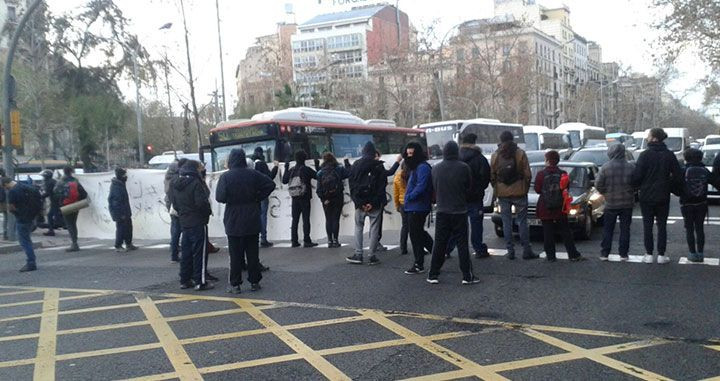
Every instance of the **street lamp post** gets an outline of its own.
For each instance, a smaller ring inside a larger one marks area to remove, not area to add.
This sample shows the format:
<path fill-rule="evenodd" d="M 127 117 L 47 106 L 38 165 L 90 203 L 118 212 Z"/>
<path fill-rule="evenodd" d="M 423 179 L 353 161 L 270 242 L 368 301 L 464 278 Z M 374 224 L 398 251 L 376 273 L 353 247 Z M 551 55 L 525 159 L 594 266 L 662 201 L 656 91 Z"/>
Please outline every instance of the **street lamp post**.
<path fill-rule="evenodd" d="M 135 107 L 138 138 L 139 158 L 140 163 L 141 167 L 145 165 L 144 140 L 143 135 L 142 117 L 141 110 L 141 106 L 140 83 L 138 71 L 137 52 L 134 48 L 132 53 L 133 63 L 133 73 L 135 82 L 136 90 L 136 103 Z"/>

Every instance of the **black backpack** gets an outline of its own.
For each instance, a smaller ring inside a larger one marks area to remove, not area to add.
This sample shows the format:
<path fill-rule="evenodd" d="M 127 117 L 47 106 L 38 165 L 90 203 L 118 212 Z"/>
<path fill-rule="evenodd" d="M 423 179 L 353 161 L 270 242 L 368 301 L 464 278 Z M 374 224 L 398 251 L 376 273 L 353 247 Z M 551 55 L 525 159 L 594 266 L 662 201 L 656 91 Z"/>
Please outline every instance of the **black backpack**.
<path fill-rule="evenodd" d="M 564 203 L 564 199 L 562 190 L 560 184 L 562 176 L 562 173 L 551 172 L 553 173 L 545 172 L 542 189 L 542 195 L 546 209 L 552 211 L 561 210 Z"/>
<path fill-rule="evenodd" d="M 498 166 L 498 180 L 502 183 L 507 185 L 511 185 L 520 179 L 520 176 L 518 172 L 516 160 L 514 154 L 511 158 L 507 158 L 502 155 L 498 155 L 497 168 Z"/>
<path fill-rule="evenodd" d="M 335 168 L 324 170 L 320 179 L 320 183 L 323 192 L 322 196 L 323 200 L 333 199 L 333 198 L 337 197 L 340 191 L 340 187 L 341 181 Z"/>
<path fill-rule="evenodd" d="M 377 182 L 377 174 L 376 176 L 377 167 L 373 166 L 367 173 L 361 174 L 357 180 L 357 194 L 361 200 L 370 200 L 374 195 L 375 186 Z"/>
<path fill-rule="evenodd" d="M 703 167 L 692 166 L 685 169 L 685 194 L 689 197 L 698 199 L 707 197 L 708 171 L 707 169 Z"/>
<path fill-rule="evenodd" d="M 27 207 L 26 216 L 34 218 L 40 215 L 42 211 L 42 197 L 40 193 L 34 186 L 28 185 L 22 185 L 23 194 Z"/>

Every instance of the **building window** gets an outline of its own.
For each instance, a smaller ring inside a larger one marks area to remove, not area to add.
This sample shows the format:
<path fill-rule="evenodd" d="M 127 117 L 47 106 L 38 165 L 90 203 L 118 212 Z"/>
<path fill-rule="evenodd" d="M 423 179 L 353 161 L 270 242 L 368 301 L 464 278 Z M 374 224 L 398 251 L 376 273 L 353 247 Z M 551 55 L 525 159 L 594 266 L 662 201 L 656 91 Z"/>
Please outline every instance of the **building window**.
<path fill-rule="evenodd" d="M 348 49 L 360 47 L 361 43 L 361 34 L 355 33 L 356 34 L 351 34 L 331 37 L 327 38 L 327 47 L 329 50 L 333 50 Z"/>
<path fill-rule="evenodd" d="M 324 39 L 313 39 L 311 40 L 297 41 L 292 44 L 294 53 L 298 53 L 311 52 L 322 50 L 324 47 Z"/>
<path fill-rule="evenodd" d="M 7 8 L 7 17 L 10 22 L 15 22 L 17 21 L 17 17 L 16 8 L 14 5 L 8 5 Z"/>
<path fill-rule="evenodd" d="M 473 58 L 478 58 L 480 55 L 480 49 L 477 47 L 473 47 L 472 50 L 472 54 Z"/>
<path fill-rule="evenodd" d="M 331 54 L 331 62 L 335 64 L 345 64 L 358 63 L 363 61 L 362 50 L 354 50 L 352 51 L 348 51 Z"/>
<path fill-rule="evenodd" d="M 464 49 L 458 49 L 456 53 L 457 55 L 457 60 L 460 61 L 464 61 L 465 57 L 465 53 Z"/>

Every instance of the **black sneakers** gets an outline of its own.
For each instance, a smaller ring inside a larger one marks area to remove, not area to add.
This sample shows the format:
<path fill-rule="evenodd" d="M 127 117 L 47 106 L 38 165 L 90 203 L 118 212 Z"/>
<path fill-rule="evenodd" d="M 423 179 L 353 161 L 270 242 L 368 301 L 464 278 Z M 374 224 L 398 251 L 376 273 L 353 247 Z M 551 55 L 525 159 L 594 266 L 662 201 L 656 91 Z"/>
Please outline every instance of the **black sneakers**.
<path fill-rule="evenodd" d="M 267 241 L 261 241 L 260 243 L 260 247 L 265 248 L 269 248 L 274 246 L 275 245 L 271 242 Z"/>
<path fill-rule="evenodd" d="M 241 292 L 240 284 L 236 286 L 232 286 L 227 289 L 227 293 L 234 294 L 240 294 Z"/>
<path fill-rule="evenodd" d="M 212 274 L 206 273 L 205 278 L 213 282 L 217 282 L 220 280 L 216 277 L 211 275 Z"/>
<path fill-rule="evenodd" d="M 301 246 L 302 245 L 298 242 L 292 242 L 291 245 L 292 248 L 297 248 Z"/>
<path fill-rule="evenodd" d="M 262 288 L 261 287 L 259 283 L 252 283 L 251 286 L 251 291 L 253 292 L 258 291 Z"/>
<path fill-rule="evenodd" d="M 25 264 L 19 271 L 20 272 L 29 272 L 36 271 L 37 269 L 36 265 Z"/>
<path fill-rule="evenodd" d="M 358 254 L 356 254 L 352 256 L 346 258 L 346 261 L 352 264 L 362 264 L 363 262 L 363 256 Z"/>
<path fill-rule="evenodd" d="M 314 242 L 305 242 L 303 245 L 304 248 L 313 248 L 317 246 L 318 246 L 318 244 Z"/>
<path fill-rule="evenodd" d="M 425 280 L 429 283 L 432 284 L 439 284 L 439 281 L 437 277 L 429 277 Z"/>
<path fill-rule="evenodd" d="M 372 255 L 369 259 L 368 264 L 371 265 L 376 265 L 380 263 L 380 260 L 374 255 Z"/>
<path fill-rule="evenodd" d="M 189 289 L 194 287 L 194 284 L 191 280 L 190 282 L 182 283 L 180 285 L 180 289 Z"/>
<path fill-rule="evenodd" d="M 135 251 L 139 249 L 138 247 L 132 244 L 128 245 L 127 246 L 127 251 Z"/>
<path fill-rule="evenodd" d="M 525 260 L 531 260 L 538 259 L 539 257 L 539 255 L 531 251 L 531 252 L 524 253 L 523 258 Z"/>
<path fill-rule="evenodd" d="M 472 277 L 463 279 L 462 281 L 462 285 L 470 285 L 480 283 L 480 280 L 473 276 Z"/>
<path fill-rule="evenodd" d="M 194 289 L 196 291 L 204 291 L 214 289 L 214 284 L 210 283 L 211 282 L 207 282 L 203 284 L 196 285 Z"/>
<path fill-rule="evenodd" d="M 424 273 L 425 272 L 424 268 L 421 268 L 415 265 L 414 264 L 411 268 L 405 271 L 405 274 L 411 275 L 415 275 Z"/>

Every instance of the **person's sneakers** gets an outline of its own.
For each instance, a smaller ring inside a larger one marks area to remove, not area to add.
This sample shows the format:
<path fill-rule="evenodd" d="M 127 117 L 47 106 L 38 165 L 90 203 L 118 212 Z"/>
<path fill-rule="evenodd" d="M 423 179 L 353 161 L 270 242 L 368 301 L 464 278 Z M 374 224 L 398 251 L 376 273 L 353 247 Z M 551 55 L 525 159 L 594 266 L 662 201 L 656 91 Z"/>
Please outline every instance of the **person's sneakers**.
<path fill-rule="evenodd" d="M 36 271 L 37 269 L 36 265 L 32 264 L 33 265 L 27 264 L 26 264 L 18 271 L 21 272 L 27 272 Z"/>
<path fill-rule="evenodd" d="M 204 291 L 214 289 L 214 284 L 209 282 L 205 282 L 207 283 L 196 285 L 194 288 L 195 291 Z"/>
<path fill-rule="evenodd" d="M 260 242 L 260 247 L 265 248 L 269 248 L 274 246 L 275 245 L 271 242 L 265 240 Z"/>
<path fill-rule="evenodd" d="M 218 282 L 219 280 L 218 278 L 208 273 L 206 273 L 205 278 L 213 282 Z"/>
<path fill-rule="evenodd" d="M 171 262 L 175 263 L 179 263 L 180 261 L 181 260 L 177 257 L 171 257 Z"/>
<path fill-rule="evenodd" d="M 262 288 L 261 287 L 259 283 L 252 283 L 251 285 L 251 289 L 249 289 L 253 292 L 258 291 Z"/>
<path fill-rule="evenodd" d="M 653 257 L 653 255 L 649 254 L 645 254 L 643 258 L 643 263 L 647 264 L 651 264 L 654 262 Z"/>
<path fill-rule="evenodd" d="M 507 259 L 510 260 L 515 260 L 516 258 L 515 253 L 508 253 L 506 256 Z"/>
<path fill-rule="evenodd" d="M 301 246 L 302 245 L 298 242 L 292 242 L 291 245 L 292 248 L 297 248 Z"/>
<path fill-rule="evenodd" d="M 401 253 L 399 254 L 403 255 L 407 255 L 408 254 L 408 250 L 406 249 L 401 249 Z"/>
<path fill-rule="evenodd" d="M 376 265 L 380 263 L 380 260 L 374 255 L 373 255 L 369 258 L 368 265 Z"/>
<path fill-rule="evenodd" d="M 79 246 L 76 244 L 72 244 L 69 248 L 64 251 L 69 252 L 79 252 L 80 250 Z"/>
<path fill-rule="evenodd" d="M 486 250 L 482 250 L 484 251 L 476 252 L 475 253 L 475 258 L 477 259 L 481 259 L 490 258 L 490 255 L 488 251 Z"/>
<path fill-rule="evenodd" d="M 629 256 L 627 255 L 621 255 L 620 257 L 620 261 L 622 262 L 626 262 L 629 261 Z"/>
<path fill-rule="evenodd" d="M 318 244 L 314 242 L 305 242 L 303 245 L 304 248 L 312 248 L 318 246 Z"/>
<path fill-rule="evenodd" d="M 265 266 L 262 264 L 258 265 L 260 266 L 260 271 L 262 272 L 266 272 L 270 270 L 271 269 L 267 266 Z"/>
<path fill-rule="evenodd" d="M 405 271 L 405 274 L 412 275 L 421 274 L 425 272 L 425 268 L 421 268 L 415 265 L 414 264 L 411 268 Z"/>
<path fill-rule="evenodd" d="M 470 285 L 480 283 L 481 281 L 477 278 L 473 276 L 474 277 L 463 279 L 462 281 L 462 285 Z"/>
<path fill-rule="evenodd" d="M 697 263 L 703 263 L 704 261 L 704 255 L 701 253 L 691 253 L 688 255 L 688 259 L 690 262 Z"/>
<path fill-rule="evenodd" d="M 668 256 L 664 255 L 658 255 L 657 259 L 657 263 L 660 264 L 667 264 L 671 262 L 671 260 Z"/>
<path fill-rule="evenodd" d="M 555 257 L 548 257 L 547 256 L 546 261 L 552 263 L 557 261 L 557 258 Z"/>
<path fill-rule="evenodd" d="M 115 247 L 115 252 L 122 253 L 127 252 L 126 248 L 125 250 L 122 246 L 118 247 Z"/>
<path fill-rule="evenodd" d="M 609 261 L 609 259 L 608 255 L 602 254 L 601 254 L 599 258 L 599 260 L 605 262 Z"/>
<path fill-rule="evenodd" d="M 127 246 L 127 251 L 135 251 L 139 249 L 138 247 L 132 244 L 128 245 Z"/>
<path fill-rule="evenodd" d="M 346 258 L 346 261 L 352 264 L 362 264 L 363 262 L 363 256 L 359 254 L 356 254 L 352 256 Z"/>
<path fill-rule="evenodd" d="M 180 289 L 189 289 L 194 287 L 194 285 L 192 281 L 191 282 L 183 283 L 180 284 Z"/>
<path fill-rule="evenodd" d="M 378 252 L 383 252 L 388 251 L 388 249 L 387 247 L 382 245 L 383 244 L 378 244 L 375 251 Z"/>
<path fill-rule="evenodd" d="M 532 260 L 540 258 L 539 255 L 531 251 L 523 254 L 523 259 L 526 260 Z"/>
<path fill-rule="evenodd" d="M 218 253 L 220 250 L 220 248 L 216 247 L 212 244 L 208 244 L 208 253 L 213 254 Z"/>
<path fill-rule="evenodd" d="M 49 231 L 42 234 L 45 236 L 54 236 L 56 235 L 54 231 Z"/>
<path fill-rule="evenodd" d="M 432 284 L 439 284 L 439 281 L 437 277 L 429 277 L 425 280 L 429 283 Z"/>
<path fill-rule="evenodd" d="M 586 258 L 581 255 L 578 255 L 568 259 L 572 262 L 579 262 L 584 261 L 588 258 Z"/>
<path fill-rule="evenodd" d="M 227 293 L 235 294 L 239 294 L 241 293 L 241 289 L 240 285 L 236 285 L 238 286 L 232 286 L 227 289 Z"/>

